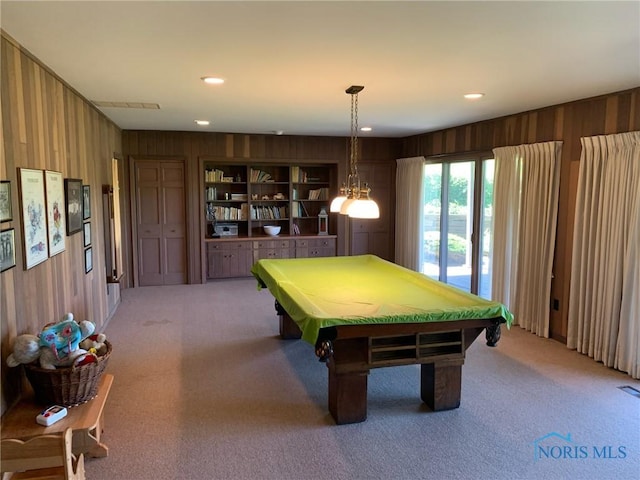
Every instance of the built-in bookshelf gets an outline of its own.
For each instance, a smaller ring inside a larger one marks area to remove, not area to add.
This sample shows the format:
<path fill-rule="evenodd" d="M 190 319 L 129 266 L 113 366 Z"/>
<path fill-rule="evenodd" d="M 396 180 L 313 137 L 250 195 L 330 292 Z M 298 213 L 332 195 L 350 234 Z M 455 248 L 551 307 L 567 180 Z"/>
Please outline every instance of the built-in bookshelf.
<path fill-rule="evenodd" d="M 295 235 L 318 235 L 319 231 L 318 215 L 329 210 L 330 198 L 335 188 L 334 181 L 336 164 L 317 165 L 263 164 L 244 164 L 217 162 L 203 162 L 204 194 L 204 210 L 205 238 L 217 238 L 221 236 L 254 237 L 265 236 L 263 226 L 268 225 L 277 225 L 281 227 L 280 236 Z M 329 233 L 331 233 L 331 222 L 329 222 Z M 221 230 L 226 227 L 230 230 Z"/>
<path fill-rule="evenodd" d="M 329 212 L 329 208 L 331 191 L 331 186 L 330 172 L 325 168 L 318 166 L 291 166 L 291 192 L 292 200 L 291 204 L 292 228 L 294 231 L 305 232 L 318 228 L 317 221 L 319 215 L 324 208 L 324 213 Z"/>
<path fill-rule="evenodd" d="M 204 235 L 203 262 L 208 280 L 230 277 L 251 276 L 250 269 L 254 262 L 262 258 L 293 258 L 336 255 L 337 246 L 334 223 L 329 218 L 324 218 L 324 225 L 329 225 L 326 234 L 320 234 L 321 224 L 318 217 L 322 211 L 329 212 L 330 196 L 334 193 L 337 164 L 311 165 L 232 163 L 203 161 L 202 166 L 203 175 L 204 217 L 203 227 Z M 265 225 L 276 225 L 282 227 L 278 236 L 268 236 L 264 232 Z"/>

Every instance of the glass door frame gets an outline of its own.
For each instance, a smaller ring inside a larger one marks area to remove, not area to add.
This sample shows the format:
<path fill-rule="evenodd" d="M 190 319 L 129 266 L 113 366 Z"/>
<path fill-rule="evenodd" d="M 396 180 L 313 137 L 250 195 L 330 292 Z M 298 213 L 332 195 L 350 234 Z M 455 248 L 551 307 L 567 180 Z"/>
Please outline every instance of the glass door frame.
<path fill-rule="evenodd" d="M 494 158 L 493 152 L 488 151 L 472 152 L 461 154 L 444 154 L 425 158 L 425 165 L 436 164 L 442 164 L 441 179 L 441 195 L 439 261 L 439 280 L 447 283 L 447 260 L 448 238 L 443 238 L 444 232 L 448 233 L 449 201 L 445 202 L 449 194 L 450 165 L 457 163 L 473 162 L 473 206 L 471 240 L 471 270 L 470 289 L 471 293 L 478 294 L 482 262 L 481 248 L 482 244 L 482 231 L 481 226 L 483 215 L 484 201 L 484 175 L 483 166 L 485 160 L 490 160 Z"/>

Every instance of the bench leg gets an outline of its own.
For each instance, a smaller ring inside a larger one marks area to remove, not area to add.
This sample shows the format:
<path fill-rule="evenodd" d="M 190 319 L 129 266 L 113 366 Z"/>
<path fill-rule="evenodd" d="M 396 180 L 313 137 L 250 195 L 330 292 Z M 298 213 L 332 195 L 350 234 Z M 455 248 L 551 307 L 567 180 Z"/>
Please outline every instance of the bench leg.
<path fill-rule="evenodd" d="M 463 360 L 454 360 L 456 361 L 426 364 L 421 364 L 421 399 L 434 411 L 453 409 L 460 407 L 461 391 L 461 373 Z"/>
<path fill-rule="evenodd" d="M 108 447 L 100 441 L 103 427 L 104 417 L 102 414 L 95 427 L 91 429 L 75 430 L 73 432 L 72 448 L 74 455 L 84 454 L 86 457 L 100 458 L 108 456 Z"/>

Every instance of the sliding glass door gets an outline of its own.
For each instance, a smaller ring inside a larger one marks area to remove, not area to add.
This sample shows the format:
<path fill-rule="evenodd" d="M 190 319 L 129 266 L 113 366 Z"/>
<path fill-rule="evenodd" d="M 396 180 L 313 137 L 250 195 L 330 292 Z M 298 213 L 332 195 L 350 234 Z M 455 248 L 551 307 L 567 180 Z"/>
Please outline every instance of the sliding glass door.
<path fill-rule="evenodd" d="M 493 177 L 493 159 L 472 158 L 429 161 L 424 167 L 424 224 L 422 244 L 424 248 L 423 272 L 430 277 L 452 285 L 469 292 L 477 293 L 486 298 L 490 297 L 491 278 L 490 272 L 491 232 Z"/>

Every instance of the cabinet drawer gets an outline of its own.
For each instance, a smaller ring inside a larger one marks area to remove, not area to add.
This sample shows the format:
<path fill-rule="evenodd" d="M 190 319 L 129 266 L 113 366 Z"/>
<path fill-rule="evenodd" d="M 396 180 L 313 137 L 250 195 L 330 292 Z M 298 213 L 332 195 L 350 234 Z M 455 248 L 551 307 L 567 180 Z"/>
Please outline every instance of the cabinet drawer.
<path fill-rule="evenodd" d="M 290 248 L 290 240 L 260 240 L 253 242 L 253 249 L 275 249 Z"/>
<path fill-rule="evenodd" d="M 232 250 L 247 250 L 251 248 L 251 242 L 245 241 L 239 241 L 235 242 L 207 242 L 207 251 Z"/>
<path fill-rule="evenodd" d="M 298 248 L 316 247 L 321 248 L 325 248 L 329 247 L 331 248 L 335 248 L 336 238 L 312 238 L 310 239 L 299 239 L 295 240 L 295 247 Z"/>
<path fill-rule="evenodd" d="M 315 239 L 309 240 L 309 247 L 318 248 L 335 248 L 335 239 L 331 238 L 325 238 L 321 239 Z"/>

